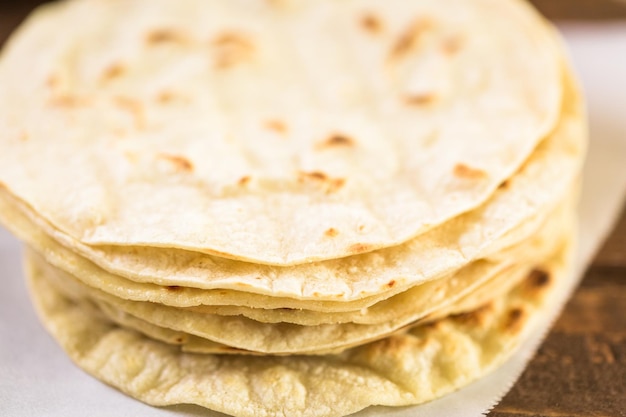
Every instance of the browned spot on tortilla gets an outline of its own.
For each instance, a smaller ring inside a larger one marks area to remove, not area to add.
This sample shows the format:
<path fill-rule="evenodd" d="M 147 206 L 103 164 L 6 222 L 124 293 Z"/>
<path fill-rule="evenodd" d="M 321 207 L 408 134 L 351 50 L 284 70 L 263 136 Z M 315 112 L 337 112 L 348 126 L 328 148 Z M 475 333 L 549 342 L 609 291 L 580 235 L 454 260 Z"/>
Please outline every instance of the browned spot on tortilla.
<path fill-rule="evenodd" d="M 145 110 L 141 102 L 132 98 L 127 97 L 123 96 L 118 96 L 114 98 L 114 102 L 120 109 L 129 113 L 133 119 L 134 125 L 137 129 L 141 129 L 145 128 L 146 124 Z"/>
<path fill-rule="evenodd" d="M 311 172 L 300 172 L 298 175 L 298 181 L 302 183 L 308 182 L 313 183 L 320 187 L 320 189 L 324 191 L 328 194 L 333 193 L 339 190 L 345 183 L 345 179 L 341 178 L 332 178 L 328 176 L 324 173 L 319 171 L 315 171 Z"/>
<path fill-rule="evenodd" d="M 286 124 L 279 120 L 274 119 L 270 120 L 267 120 L 264 124 L 265 127 L 277 133 L 282 134 L 286 134 L 288 129 Z"/>
<path fill-rule="evenodd" d="M 454 36 L 449 36 L 442 41 L 441 47 L 443 52 L 447 55 L 454 55 L 460 51 L 463 46 L 463 38 L 459 35 Z"/>
<path fill-rule="evenodd" d="M 146 43 L 150 45 L 155 45 L 167 43 L 173 43 L 182 44 L 188 42 L 188 39 L 186 35 L 180 31 L 172 28 L 160 28 L 153 30 L 146 35 Z"/>
<path fill-rule="evenodd" d="M 531 284 L 535 287 L 544 287 L 550 284 L 551 281 L 550 274 L 546 271 L 542 269 L 534 269 L 529 275 L 528 279 Z"/>
<path fill-rule="evenodd" d="M 177 337 L 175 340 L 176 343 L 181 344 L 185 341 L 184 340 L 183 337 Z"/>
<path fill-rule="evenodd" d="M 159 154 L 158 157 L 169 162 L 174 166 L 177 171 L 182 172 L 192 172 L 194 167 L 192 163 L 187 159 L 181 156 L 176 155 L 164 154 Z"/>
<path fill-rule="evenodd" d="M 358 231 L 361 232 L 363 232 L 365 228 L 365 225 L 359 225 L 358 227 Z"/>
<path fill-rule="evenodd" d="M 235 32 L 224 32 L 213 39 L 211 43 L 214 48 L 214 63 L 216 68 L 229 68 L 233 66 L 250 60 L 254 52 L 254 44 L 247 35 Z"/>
<path fill-rule="evenodd" d="M 299 174 L 299 178 L 301 181 L 307 179 L 309 179 L 317 181 L 326 181 L 328 177 L 323 172 L 315 171 L 313 172 L 300 172 Z"/>
<path fill-rule="evenodd" d="M 378 359 L 382 355 L 397 361 L 401 360 L 404 352 L 414 351 L 417 347 L 431 343 L 431 340 L 427 338 L 417 338 L 406 334 L 405 330 L 396 333 L 372 343 L 364 352 L 368 356 L 374 359 Z"/>
<path fill-rule="evenodd" d="M 509 187 L 510 183 L 509 179 L 505 180 L 497 187 L 500 189 L 507 189 Z"/>
<path fill-rule="evenodd" d="M 178 291 L 182 289 L 182 287 L 178 286 L 166 286 L 165 289 L 169 291 Z"/>
<path fill-rule="evenodd" d="M 525 315 L 526 317 L 525 311 L 521 308 L 512 308 L 508 313 L 504 323 L 504 330 L 513 333 L 517 333 L 520 331 L 524 321 Z"/>
<path fill-rule="evenodd" d="M 416 106 L 424 106 L 429 105 L 433 103 L 437 100 L 437 95 L 434 93 L 426 93 L 422 94 L 416 94 L 405 97 L 405 103 L 409 105 Z"/>
<path fill-rule="evenodd" d="M 329 237 L 334 237 L 338 235 L 340 233 L 334 228 L 330 228 L 326 230 L 324 234 Z"/>
<path fill-rule="evenodd" d="M 539 268 L 535 268 L 537 269 L 532 270 L 526 279 L 525 283 L 524 288 L 529 295 L 536 297 L 541 295 L 551 284 L 552 280 L 549 272 Z"/>
<path fill-rule="evenodd" d="M 49 104 L 54 107 L 75 108 L 85 106 L 90 102 L 87 99 L 73 95 L 65 94 L 66 95 L 54 96 L 49 100 Z"/>
<path fill-rule="evenodd" d="M 345 135 L 339 134 L 333 134 L 323 141 L 319 143 L 316 147 L 318 149 L 326 149 L 331 148 L 346 147 L 346 148 L 354 146 L 355 141 L 349 137 Z"/>
<path fill-rule="evenodd" d="M 454 168 L 454 175 L 460 178 L 469 179 L 480 179 L 485 178 L 486 174 L 483 170 L 471 167 L 467 165 L 462 163 L 457 163 Z"/>
<path fill-rule="evenodd" d="M 177 97 L 175 93 L 169 90 L 164 90 L 157 94 L 156 99 L 159 103 L 165 104 L 171 102 Z"/>
<path fill-rule="evenodd" d="M 114 63 L 108 67 L 104 70 L 101 76 L 101 80 L 106 82 L 114 79 L 119 77 L 125 73 L 126 69 L 121 63 Z"/>
<path fill-rule="evenodd" d="M 494 306 L 490 301 L 482 306 L 472 311 L 467 312 L 458 314 L 451 316 L 455 321 L 468 325 L 481 327 L 487 324 L 489 314 L 493 311 Z"/>
<path fill-rule="evenodd" d="M 358 254 L 368 252 L 374 250 L 374 246 L 364 243 L 357 243 L 349 246 L 347 250 L 349 254 Z"/>
<path fill-rule="evenodd" d="M 425 316 L 421 319 L 418 321 L 421 323 L 420 326 L 426 327 L 431 329 L 436 330 L 440 329 L 443 326 L 442 321 L 444 321 L 440 318 L 434 317 L 433 318 L 431 313 L 430 315 Z"/>
<path fill-rule="evenodd" d="M 395 280 L 392 280 L 388 282 L 387 285 L 389 288 L 393 288 L 395 286 L 396 282 Z"/>
<path fill-rule="evenodd" d="M 434 26 L 432 20 L 424 17 L 413 20 L 405 30 L 401 34 L 392 47 L 390 54 L 390 58 L 394 59 L 401 58 L 416 47 L 422 34 L 423 34 L 429 30 Z"/>
<path fill-rule="evenodd" d="M 372 34 L 376 34 L 380 33 L 383 29 L 383 23 L 379 17 L 372 13 L 365 13 L 361 18 L 360 22 L 361 26 L 368 32 Z"/>
<path fill-rule="evenodd" d="M 242 187 L 246 186 L 251 181 L 251 177 L 249 176 L 244 176 L 239 179 L 237 184 Z"/>
<path fill-rule="evenodd" d="M 345 179 L 340 178 L 336 178 L 331 180 L 327 189 L 327 193 L 333 193 L 337 191 L 345 185 Z"/>

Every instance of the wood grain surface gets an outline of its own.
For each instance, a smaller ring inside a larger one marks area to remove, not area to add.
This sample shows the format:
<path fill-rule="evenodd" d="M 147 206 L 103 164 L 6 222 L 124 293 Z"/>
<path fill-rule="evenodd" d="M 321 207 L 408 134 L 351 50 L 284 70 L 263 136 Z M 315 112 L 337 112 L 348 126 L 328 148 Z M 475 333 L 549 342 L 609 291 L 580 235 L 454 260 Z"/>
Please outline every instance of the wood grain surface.
<path fill-rule="evenodd" d="M 589 268 L 581 284 L 557 321 L 536 355 L 513 388 L 488 416 L 492 417 L 569 416 L 577 417 L 608 416 L 626 416 L 626 206 L 619 223 Z"/>
<path fill-rule="evenodd" d="M 588 270 L 581 284 L 531 363 L 513 388 L 488 416 L 490 417 L 565 417 L 611 416 L 626 417 L 626 207 L 618 225 Z M 561 19 L 626 19 L 626 0 L 535 0 L 535 4 L 548 18 Z M 42 2 L 36 0 L 0 1 L 0 45 L 33 7 Z"/>

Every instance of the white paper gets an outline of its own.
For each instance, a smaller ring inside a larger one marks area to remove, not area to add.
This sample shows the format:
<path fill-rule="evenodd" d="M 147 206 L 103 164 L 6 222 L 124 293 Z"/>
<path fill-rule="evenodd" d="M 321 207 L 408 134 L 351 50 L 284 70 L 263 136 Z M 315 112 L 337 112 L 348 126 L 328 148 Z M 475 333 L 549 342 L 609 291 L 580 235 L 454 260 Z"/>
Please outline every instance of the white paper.
<path fill-rule="evenodd" d="M 194 406 L 156 408 L 145 405 L 103 384 L 75 367 L 39 323 L 31 306 L 24 283 L 21 267 L 19 243 L 4 230 L 0 229 L 0 385 L 0 414 L 4 416 L 23 417 L 41 416 L 64 417 L 136 416 L 141 417 L 185 416 L 223 416 Z M 610 229 L 622 206 L 626 192 L 626 23 L 596 25 L 584 24 L 563 26 L 563 31 L 570 48 L 575 65 L 586 89 L 591 123 L 592 140 L 584 177 L 584 187 L 581 210 L 580 243 L 576 274 L 579 279 L 593 254 Z M 359 417 L 384 416 L 461 417 L 481 416 L 497 402 L 513 384 L 531 357 L 573 288 L 568 288 L 546 322 L 502 368 L 475 383 L 445 398 L 418 407 L 394 408 L 373 407 L 358 413 Z"/>

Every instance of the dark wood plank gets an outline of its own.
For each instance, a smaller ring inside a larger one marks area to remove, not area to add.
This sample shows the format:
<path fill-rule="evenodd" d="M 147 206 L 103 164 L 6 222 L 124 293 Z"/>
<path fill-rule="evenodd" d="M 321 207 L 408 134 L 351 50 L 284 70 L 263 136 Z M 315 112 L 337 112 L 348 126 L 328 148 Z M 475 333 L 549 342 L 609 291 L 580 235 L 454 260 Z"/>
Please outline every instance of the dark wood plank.
<path fill-rule="evenodd" d="M 620 221 L 590 267 L 583 281 L 535 357 L 514 387 L 489 415 L 490 417 L 567 416 L 581 417 L 594 416 L 626 416 L 626 240 L 626 207 Z"/>
<path fill-rule="evenodd" d="M 545 16 L 551 19 L 566 20 L 574 19 L 597 20 L 610 20 L 626 18 L 626 2 L 618 0 L 530 0 Z"/>

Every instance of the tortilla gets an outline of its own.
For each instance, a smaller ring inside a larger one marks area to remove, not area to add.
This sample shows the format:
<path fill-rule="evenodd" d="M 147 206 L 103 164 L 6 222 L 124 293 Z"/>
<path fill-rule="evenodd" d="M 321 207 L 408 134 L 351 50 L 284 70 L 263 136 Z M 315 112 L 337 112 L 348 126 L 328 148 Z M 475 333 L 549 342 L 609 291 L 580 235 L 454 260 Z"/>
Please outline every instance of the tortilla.
<path fill-rule="evenodd" d="M 77 292 L 151 324 L 191 334 L 221 344 L 239 349 L 269 354 L 313 354 L 321 352 L 341 350 L 387 336 L 423 318 L 449 306 L 453 306 L 457 300 L 472 292 L 487 280 L 506 280 L 515 266 L 523 271 L 555 251 L 562 242 L 563 236 L 571 233 L 572 211 L 558 212 L 560 217 L 551 222 L 558 227 L 550 226 L 520 247 L 512 250 L 498 261 L 482 261 L 471 264 L 457 272 L 454 276 L 423 289 L 418 287 L 385 301 L 383 305 L 371 307 L 374 320 L 360 320 L 360 312 L 347 316 L 357 317 L 355 321 L 336 321 L 324 313 L 310 313 L 287 312 L 279 317 L 285 317 L 285 321 L 264 320 L 272 316 L 271 312 L 256 310 L 253 318 L 236 315 L 221 315 L 171 307 L 149 302 L 137 302 L 120 299 L 83 284 L 74 277 L 48 264 L 37 253 L 29 252 L 29 262 L 36 264 L 62 293 L 72 287 Z M 304 324 L 292 324 L 299 321 L 298 317 L 307 319 Z M 478 299 L 484 302 L 489 296 Z M 294 318 L 286 318 L 292 313 Z"/>
<path fill-rule="evenodd" d="M 239 314 L 259 320 L 259 310 L 278 318 L 266 318 L 262 321 L 286 321 L 305 325 L 313 320 L 318 324 L 323 322 L 332 323 L 346 322 L 379 323 L 393 317 L 402 309 L 410 309 L 421 300 L 432 300 L 444 298 L 462 288 L 469 292 L 477 282 L 468 273 L 466 280 L 454 279 L 454 273 L 416 286 L 405 288 L 398 286 L 387 293 L 351 302 L 339 302 L 299 301 L 276 297 L 269 297 L 237 291 L 217 290 L 206 290 L 178 287 L 162 287 L 157 285 L 137 283 L 104 271 L 56 242 L 35 226 L 26 217 L 12 207 L 9 200 L 0 195 L 0 219 L 20 238 L 24 240 L 49 263 L 69 273 L 88 286 L 101 290 L 116 297 L 137 301 L 149 301 L 176 307 L 198 306 L 197 311 L 231 315 Z M 547 238 L 559 235 L 564 226 L 563 221 L 569 217 L 577 194 L 573 194 L 567 203 L 561 203 L 558 209 L 546 218 L 533 219 L 532 226 L 524 225 L 510 232 L 520 237 L 536 236 L 532 239 L 540 243 Z M 529 247 L 536 252 L 541 250 L 525 241 L 490 254 L 488 258 L 500 257 L 529 259 Z M 494 270 L 494 265 L 486 269 Z M 275 314 L 267 311 L 274 310 Z"/>
<path fill-rule="evenodd" d="M 540 141 L 554 129 L 561 111 L 562 89 L 561 47 L 554 34 L 534 10 L 518 0 L 313 1 L 129 0 L 71 0 L 44 6 L 34 13 L 8 42 L 0 61 L 0 182 L 52 226 L 83 244 L 186 249 L 238 260 L 284 266 L 345 257 L 403 243 L 482 204 L 525 162 Z"/>
<path fill-rule="evenodd" d="M 188 251 L 139 247 L 97 247 L 81 244 L 50 225 L 28 206 L 0 189 L 0 218 L 7 227 L 47 255 L 52 263 L 104 290 L 108 286 L 125 292 L 124 298 L 148 300 L 173 305 L 227 304 L 269 307 L 268 297 L 240 297 L 241 292 L 271 296 L 275 307 L 302 308 L 302 303 L 289 300 L 306 300 L 308 309 L 326 311 L 354 310 L 391 296 L 411 287 L 454 272 L 468 263 L 521 241 L 533 233 L 549 212 L 567 197 L 578 178 L 586 146 L 586 130 L 580 94 L 569 70 L 564 69 L 565 97 L 562 114 L 556 128 L 539 146 L 517 174 L 512 177 L 480 208 L 452 220 L 402 245 L 365 254 L 334 260 L 289 267 L 276 267 L 246 263 Z M 177 288 L 174 293 L 159 287 L 135 285 L 101 273 L 72 250 L 87 258 L 105 270 L 133 281 Z M 185 287 L 237 291 L 221 293 L 199 292 Z M 348 302 L 363 300 L 360 307 L 349 306 Z"/>
<path fill-rule="evenodd" d="M 218 411 L 242 417 L 255 416 L 340 416 L 352 413 L 371 405 L 399 406 L 421 403 L 441 396 L 470 383 L 495 368 L 514 352 L 515 348 L 537 322 L 555 294 L 562 292 L 573 275 L 567 273 L 571 258 L 566 249 L 558 256 L 542 264 L 540 276 L 532 274 L 504 297 L 499 297 L 474 312 L 446 318 L 426 326 L 417 326 L 403 333 L 349 350 L 337 355 L 315 356 L 253 356 L 194 354 L 181 352 L 180 348 L 148 338 L 133 330 L 115 325 L 98 315 L 92 315 L 55 291 L 46 279 L 45 274 L 33 264 L 27 264 L 31 292 L 40 316 L 48 330 L 81 368 L 134 397 L 153 405 L 165 405 L 185 403 L 197 404 Z"/>

